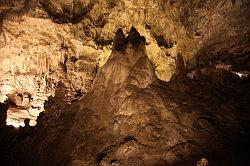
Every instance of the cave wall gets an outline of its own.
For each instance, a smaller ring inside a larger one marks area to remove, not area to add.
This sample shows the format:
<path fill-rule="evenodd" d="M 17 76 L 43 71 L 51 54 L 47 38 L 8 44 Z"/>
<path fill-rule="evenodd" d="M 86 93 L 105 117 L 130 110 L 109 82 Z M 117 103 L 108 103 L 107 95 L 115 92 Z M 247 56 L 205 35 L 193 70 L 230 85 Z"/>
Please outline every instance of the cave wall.
<path fill-rule="evenodd" d="M 45 103 L 47 112 L 39 114 L 38 125 L 33 127 L 27 126 L 16 129 L 4 126 L 5 132 L 1 133 L 4 138 L 0 142 L 4 143 L 4 151 L 0 151 L 3 163 L 7 165 L 123 165 L 139 166 L 144 165 L 154 166 L 165 165 L 177 166 L 182 165 L 230 165 L 244 165 L 249 162 L 248 152 L 249 142 L 249 101 L 249 84 L 239 84 L 235 86 L 213 86 L 203 85 L 198 82 L 194 82 L 186 77 L 186 69 L 183 58 L 179 53 L 177 56 L 175 74 L 169 83 L 164 82 L 157 78 L 154 70 L 154 66 L 146 54 L 145 39 L 133 26 L 128 36 L 124 35 L 121 28 L 117 31 L 112 49 L 112 53 L 107 62 L 97 72 L 91 91 L 71 105 L 65 106 L 61 103 L 67 102 L 63 96 L 67 93 L 67 89 L 61 81 L 57 86 L 55 95 L 50 101 Z M 0 103 L 1 108 L 7 106 Z M 58 106 L 54 107 L 56 102 Z"/>
<path fill-rule="evenodd" d="M 0 102 L 4 102 L 9 94 L 17 92 L 32 94 L 31 105 L 35 108 L 43 108 L 44 101 L 55 94 L 57 84 L 62 81 L 69 93 L 64 95 L 69 103 L 76 99 L 79 91 L 83 94 L 91 89 L 91 85 L 99 66 L 103 66 L 111 53 L 114 34 L 118 28 L 123 28 L 125 35 L 133 25 L 146 39 L 146 49 L 147 55 L 154 65 L 157 77 L 165 81 L 169 81 L 175 72 L 177 55 L 181 54 L 189 71 L 193 71 L 195 67 L 203 68 L 222 61 L 230 65 L 237 70 L 249 70 L 249 64 L 249 17 L 249 0 L 234 0 L 194 0 L 190 1 L 180 0 L 176 1 L 154 0 L 139 0 L 135 1 L 125 0 L 80 0 L 76 1 L 64 0 L 35 0 L 9 1 L 4 0 L 0 4 L 1 19 L 0 56 Z"/>

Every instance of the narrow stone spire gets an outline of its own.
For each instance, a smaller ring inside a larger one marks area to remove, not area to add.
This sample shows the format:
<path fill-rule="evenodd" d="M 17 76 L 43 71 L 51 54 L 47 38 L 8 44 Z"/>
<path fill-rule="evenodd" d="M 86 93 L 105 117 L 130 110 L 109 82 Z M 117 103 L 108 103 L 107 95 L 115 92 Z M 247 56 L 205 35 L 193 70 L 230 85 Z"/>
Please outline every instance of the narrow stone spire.
<path fill-rule="evenodd" d="M 113 50 L 124 51 L 126 49 L 127 45 L 126 39 L 124 34 L 121 28 L 119 28 L 116 33 L 114 39 L 113 46 Z"/>
<path fill-rule="evenodd" d="M 135 27 L 131 27 L 129 34 L 126 39 L 127 39 L 127 41 L 131 43 L 133 45 L 139 45 L 141 41 L 144 41 L 145 43 L 145 37 L 141 36 L 139 32 L 137 31 Z"/>

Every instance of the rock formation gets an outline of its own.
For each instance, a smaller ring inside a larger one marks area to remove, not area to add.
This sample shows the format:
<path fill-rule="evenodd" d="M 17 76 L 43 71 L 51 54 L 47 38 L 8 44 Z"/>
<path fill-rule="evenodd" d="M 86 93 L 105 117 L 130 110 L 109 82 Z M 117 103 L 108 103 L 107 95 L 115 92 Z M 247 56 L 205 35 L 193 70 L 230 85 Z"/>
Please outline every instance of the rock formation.
<path fill-rule="evenodd" d="M 167 0 L 92 0 L 1 0 L 0 5 L 0 104 L 1 127 L 0 142 L 4 146 L 0 149 L 1 165 L 158 165 L 245 165 L 249 163 L 247 155 L 249 134 L 249 76 L 250 72 L 249 53 L 250 47 L 249 0 L 209 0 L 177 1 Z"/>
<path fill-rule="evenodd" d="M 135 28 L 131 28 L 129 35 L 125 38 L 121 28 L 117 31 L 114 42 L 113 51 L 107 62 L 98 71 L 93 83 L 92 90 L 79 100 L 70 105 L 66 106 L 64 110 L 47 112 L 38 118 L 38 125 L 20 135 L 13 142 L 9 143 L 10 149 L 1 155 L 6 157 L 1 160 L 12 165 L 101 165 L 128 165 L 133 166 L 148 165 L 152 166 L 165 165 L 203 165 L 208 163 L 212 165 L 240 165 L 248 161 L 246 149 L 249 145 L 249 133 L 244 133 L 250 126 L 245 123 L 249 120 L 246 115 L 248 107 L 247 99 L 250 95 L 239 88 L 234 96 L 221 97 L 226 91 L 219 91 L 215 88 L 209 87 L 203 88 L 197 84 L 187 92 L 179 89 L 172 89 L 170 85 L 157 78 L 152 62 L 147 57 L 144 39 Z M 246 100 L 238 101 L 235 106 L 235 100 L 238 95 L 244 95 Z M 176 62 L 181 65 L 177 69 L 183 70 L 183 62 L 180 56 Z M 175 84 L 174 80 L 169 84 Z M 13 154 L 17 152 L 18 157 Z M 52 101 L 51 106 L 55 105 Z"/>
<path fill-rule="evenodd" d="M 122 26 L 125 33 L 129 33 L 130 27 L 135 26 L 146 38 L 146 53 L 154 65 L 157 77 L 165 81 L 169 81 L 176 71 L 175 60 L 178 54 L 182 55 L 188 72 L 194 71 L 197 63 L 201 69 L 208 67 L 211 63 L 214 65 L 222 61 L 232 66 L 233 73 L 249 70 L 248 56 L 249 50 L 249 25 L 248 21 L 250 4 L 248 0 L 232 1 L 223 1 L 219 0 L 211 1 L 204 1 L 196 0 L 191 2 L 177 1 L 141 1 L 119 0 L 77 0 L 73 1 L 69 0 L 2 0 L 0 4 L 0 75 L 0 102 L 4 102 L 10 94 L 20 91 L 31 94 L 33 98 L 30 104 L 31 106 L 26 112 L 37 116 L 43 109 L 45 102 L 49 96 L 53 97 L 58 83 L 62 81 L 68 90 L 67 98 L 68 102 L 72 102 L 79 91 L 83 94 L 89 91 L 98 67 L 103 66 L 107 60 L 112 50 L 113 34 Z M 124 44 L 118 43 L 122 50 Z M 115 49 L 118 44 L 113 44 Z"/>

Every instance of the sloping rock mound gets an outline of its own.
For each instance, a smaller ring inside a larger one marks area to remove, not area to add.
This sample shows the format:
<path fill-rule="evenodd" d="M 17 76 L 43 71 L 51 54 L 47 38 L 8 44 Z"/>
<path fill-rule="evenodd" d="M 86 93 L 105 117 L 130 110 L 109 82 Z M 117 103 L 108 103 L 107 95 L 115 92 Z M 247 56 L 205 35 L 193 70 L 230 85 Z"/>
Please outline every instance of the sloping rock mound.
<path fill-rule="evenodd" d="M 67 89 L 67 98 L 64 103 L 69 104 L 79 98 L 79 94 L 83 95 L 89 91 L 96 73 L 96 68 L 104 65 L 111 53 L 114 33 L 118 28 L 123 27 L 123 31 L 127 34 L 131 26 L 135 26 L 147 39 L 146 45 L 147 55 L 154 65 L 158 78 L 165 81 L 170 81 L 174 74 L 176 66 L 175 61 L 179 53 L 184 57 L 178 63 L 181 70 L 181 63 L 185 63 L 190 78 L 201 80 L 200 76 L 210 77 L 210 81 L 215 84 L 231 83 L 238 74 L 249 75 L 250 66 L 249 59 L 250 47 L 249 0 L 223 0 L 201 0 L 185 1 L 181 0 L 169 1 L 164 0 L 150 1 L 108 0 L 0 0 L 0 102 L 5 102 L 11 94 L 29 93 L 33 99 L 29 101 L 29 106 L 19 111 L 11 111 L 10 124 L 17 126 L 24 125 L 23 118 L 16 118 L 23 111 L 33 116 L 25 116 L 35 120 L 40 111 L 44 111 L 44 100 L 51 100 L 55 94 L 56 88 L 61 81 Z M 115 49 L 126 49 L 127 40 L 122 43 L 113 43 Z M 231 67 L 230 71 L 218 70 L 212 68 L 224 64 Z M 179 83 L 182 87 L 183 78 L 179 77 Z M 194 71 L 199 67 L 202 71 Z M 136 33 L 132 37 L 137 38 Z"/>
<path fill-rule="evenodd" d="M 223 100 L 220 92 L 208 88 L 204 89 L 190 81 L 186 86 L 192 87 L 187 90 L 173 89 L 167 84 L 162 82 L 156 77 L 153 65 L 146 55 L 145 46 L 145 38 L 141 36 L 134 27 L 126 38 L 121 29 L 117 31 L 114 42 L 113 51 L 106 64 L 98 70 L 91 92 L 70 106 L 66 106 L 65 110 L 41 115 L 38 119 L 38 125 L 33 128 L 20 133 L 10 144 L 16 145 L 1 155 L 5 157 L 2 161 L 16 165 L 98 165 L 102 166 L 111 165 L 139 166 L 146 165 L 156 166 L 165 165 L 194 165 L 204 162 L 214 165 L 239 165 L 248 161 L 244 147 L 249 147 L 249 142 L 245 141 L 250 137 L 244 130 L 249 130 L 248 117 L 244 114 L 249 106 L 245 101 L 239 101 L 237 105 L 233 105 L 233 97 L 227 96 L 227 100 Z M 182 71 L 186 69 L 179 55 L 176 74 L 184 77 Z M 243 130 L 241 115 L 245 118 Z M 170 83 L 175 85 L 175 79 Z M 241 108 L 241 113 L 236 112 Z"/>

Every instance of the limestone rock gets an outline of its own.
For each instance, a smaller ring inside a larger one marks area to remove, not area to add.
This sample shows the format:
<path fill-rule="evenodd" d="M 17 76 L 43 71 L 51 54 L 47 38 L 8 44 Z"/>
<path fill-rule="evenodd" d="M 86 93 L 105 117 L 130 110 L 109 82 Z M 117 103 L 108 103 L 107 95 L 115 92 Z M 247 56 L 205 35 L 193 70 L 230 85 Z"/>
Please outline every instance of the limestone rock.
<path fill-rule="evenodd" d="M 101 50 L 95 49 L 95 45 L 86 46 L 81 44 L 82 40 L 76 40 L 71 33 L 68 25 L 58 25 L 47 19 L 42 20 L 37 18 L 26 17 L 20 24 L 18 22 L 7 20 L 4 24 L 4 33 L 6 37 L 6 43 L 0 50 L 1 53 L 0 70 L 1 75 L 0 80 L 0 102 L 4 102 L 10 95 L 19 93 L 22 95 L 26 93 L 31 95 L 32 100 L 25 97 L 18 100 L 16 96 L 15 103 L 20 106 L 25 106 L 27 109 L 27 114 L 37 115 L 43 110 L 44 103 L 48 98 L 50 96 L 54 96 L 57 84 L 61 81 L 65 84 L 70 93 L 66 95 L 68 102 L 75 100 L 75 94 L 79 91 L 86 92 L 90 88 L 95 75 L 98 62 L 98 58 L 97 55 L 100 54 Z M 13 115 L 17 113 L 17 111 L 10 113 Z M 32 39 L 30 36 L 32 33 Z"/>
<path fill-rule="evenodd" d="M 126 46 L 127 42 L 124 34 L 123 33 L 122 29 L 118 29 L 116 33 L 114 38 L 113 49 L 114 50 L 124 51 L 126 48 Z"/>
<path fill-rule="evenodd" d="M 47 99 L 46 105 L 47 113 L 38 118 L 38 125 L 32 130 L 19 135 L 13 127 L 7 126 L 3 145 L 7 144 L 0 156 L 7 162 L 14 162 L 10 165 L 61 165 L 65 164 L 100 165 L 143 165 L 152 163 L 152 165 L 181 165 L 186 164 L 195 165 L 197 161 L 205 156 L 211 164 L 218 165 L 209 154 L 216 156 L 217 161 L 227 165 L 233 164 L 244 165 L 248 158 L 240 155 L 244 150 L 241 145 L 248 147 L 249 134 L 244 131 L 249 129 L 247 111 L 249 107 L 248 78 L 244 82 L 237 76 L 236 81 L 232 73 L 249 70 L 249 10 L 250 4 L 248 0 L 230 1 L 213 0 L 173 1 L 159 0 L 155 1 L 107 0 L 41 0 L 37 1 L 31 0 L 2 0 L 0 6 L 0 103 L 10 99 L 16 107 L 9 107 L 9 119 L 23 125 L 27 116 L 31 119 L 29 123 L 34 123 L 39 113 L 44 110 L 44 103 Z M 228 64 L 232 69 L 224 71 L 213 66 L 222 62 Z M 192 81 L 185 76 L 191 72 Z M 170 80 L 176 74 L 182 77 Z M 227 105 L 226 110 L 220 105 Z"/>
<path fill-rule="evenodd" d="M 88 0 L 79 0 L 75 1 L 67 0 L 58 0 L 54 1 L 48 0 L 41 0 L 40 2 L 45 10 L 49 13 L 50 17 L 55 21 L 59 23 L 77 22 L 81 21 L 86 14 L 91 10 L 93 6 L 93 2 L 92 2 Z"/>
<path fill-rule="evenodd" d="M 250 94 L 239 92 L 236 96 L 227 98 L 226 103 L 222 97 L 226 91 L 218 92 L 218 88 L 214 90 L 207 87 L 193 86 L 186 91 L 171 88 L 172 82 L 167 84 L 158 79 L 155 73 L 153 64 L 146 55 L 145 43 L 142 36 L 137 34 L 132 28 L 130 35 L 132 39 L 134 34 L 136 38 L 135 44 L 128 42 L 125 50 L 121 51 L 114 50 L 106 63 L 97 72 L 91 91 L 77 101 L 59 111 L 50 111 L 46 112 L 38 118 L 38 125 L 23 135 L 16 137 L 20 142 L 10 142 L 10 148 L 1 156 L 9 156 L 3 160 L 12 164 L 41 165 L 75 165 L 79 164 L 86 165 L 132 165 L 136 166 L 145 165 L 207 165 L 207 161 L 212 164 L 217 165 L 221 163 L 229 165 L 239 162 L 243 163 L 249 159 L 243 156 L 234 157 L 237 153 L 246 154 L 243 147 L 238 146 L 241 142 L 249 138 L 249 134 L 240 136 L 246 126 L 248 130 L 250 125 L 245 125 L 243 121 L 239 121 L 236 115 L 238 107 L 234 105 L 238 95 L 245 95 L 246 99 Z M 239 101 L 240 113 L 247 114 L 248 102 Z M 64 91 L 62 89 L 54 99 L 63 102 Z M 224 138 L 234 142 L 234 146 L 224 147 L 227 143 Z M 46 109 L 52 108 L 57 103 L 52 101 Z M 19 157 L 13 156 L 13 152 L 18 152 Z M 226 107 L 221 107 L 221 103 L 225 103 Z M 183 68 L 182 60 L 179 68 Z M 184 82 L 185 87 L 191 85 Z M 224 161 L 227 155 L 228 160 Z M 64 87 L 60 85 L 59 89 Z"/>

